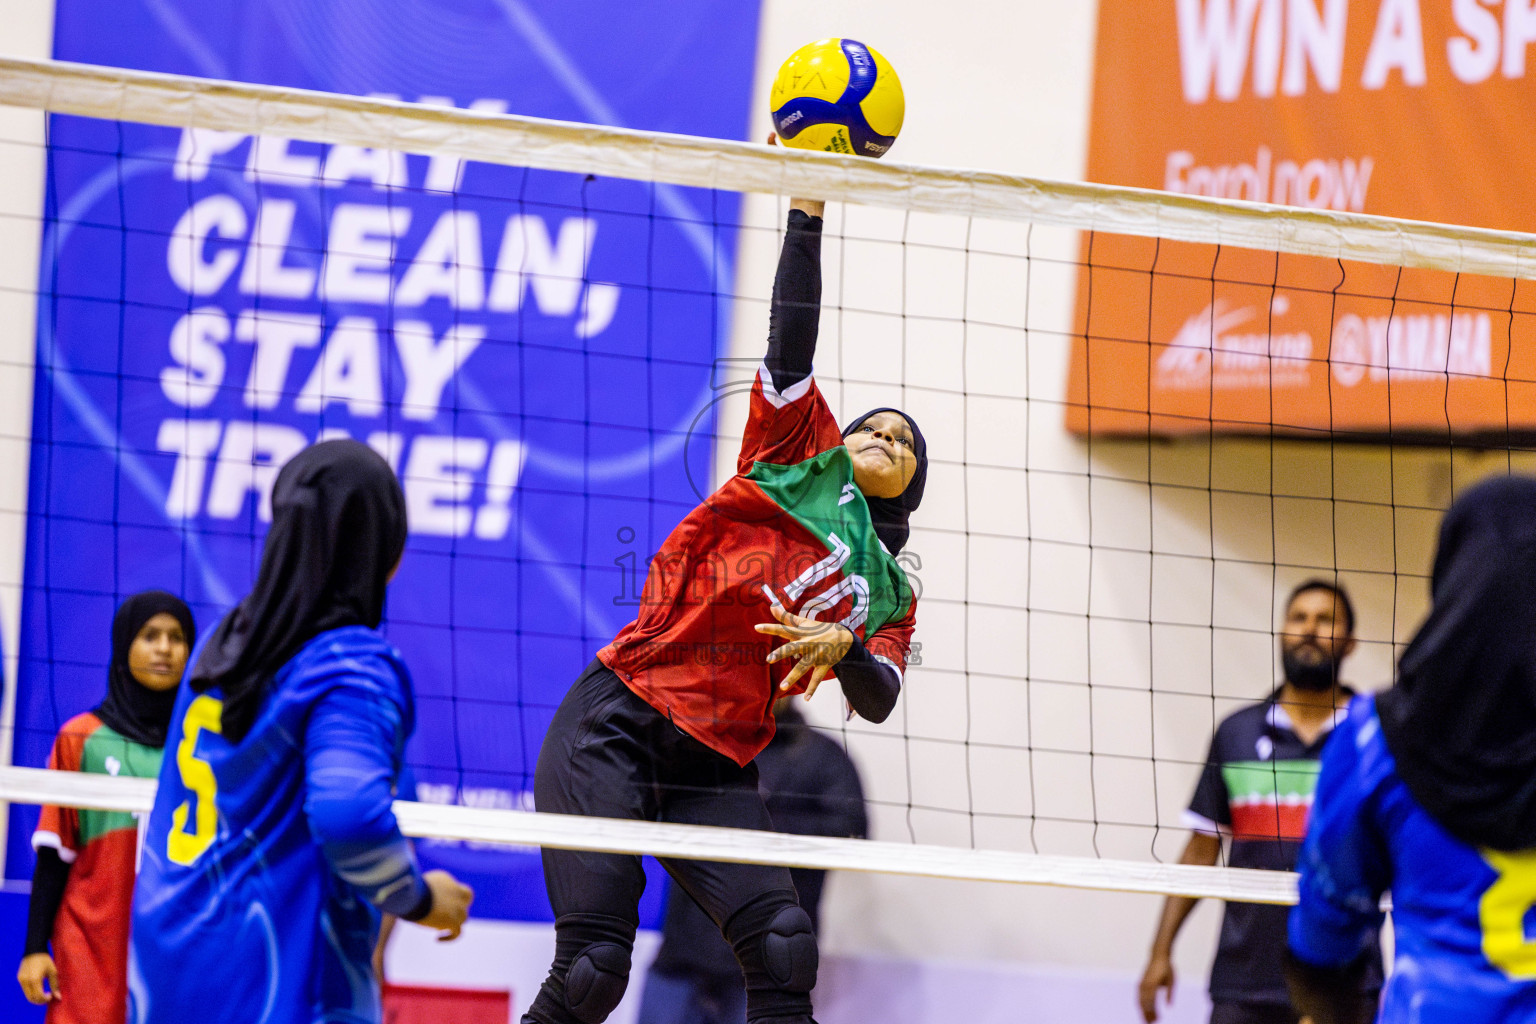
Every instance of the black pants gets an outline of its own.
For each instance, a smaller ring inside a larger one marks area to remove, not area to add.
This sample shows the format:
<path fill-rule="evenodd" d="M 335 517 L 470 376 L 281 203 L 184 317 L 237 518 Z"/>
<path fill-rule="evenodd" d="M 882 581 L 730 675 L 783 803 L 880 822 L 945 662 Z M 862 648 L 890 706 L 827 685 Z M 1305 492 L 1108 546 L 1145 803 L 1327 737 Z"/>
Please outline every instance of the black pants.
<path fill-rule="evenodd" d="M 1213 1003 L 1210 1024 L 1298 1024 L 1301 1016 L 1287 1004 L 1232 1002 Z"/>
<path fill-rule="evenodd" d="M 535 774 L 536 808 L 548 812 L 769 830 L 772 824 L 759 792 L 756 765 L 742 767 L 689 736 L 635 694 L 607 667 L 595 660 L 576 681 L 558 709 L 544 740 Z M 645 881 L 640 856 L 547 849 L 542 852 L 545 880 L 555 917 L 557 944 L 554 966 L 524 1020 L 536 1024 L 583 1024 L 567 997 L 567 974 L 584 949 L 600 944 L 632 948 Z M 798 904 L 788 869 L 781 867 L 661 858 L 664 868 L 731 939 L 747 975 L 749 1020 L 810 1020 L 809 984 L 775 985 L 753 961 L 761 923 Z"/>

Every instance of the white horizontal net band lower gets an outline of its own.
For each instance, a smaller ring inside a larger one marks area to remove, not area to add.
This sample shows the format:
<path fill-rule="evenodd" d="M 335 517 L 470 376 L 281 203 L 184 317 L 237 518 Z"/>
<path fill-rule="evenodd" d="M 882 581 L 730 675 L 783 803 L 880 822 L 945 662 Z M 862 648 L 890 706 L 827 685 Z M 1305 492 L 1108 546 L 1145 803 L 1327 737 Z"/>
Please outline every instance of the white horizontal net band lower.
<path fill-rule="evenodd" d="M 946 169 L 700 138 L 293 89 L 54 61 L 0 58 L 0 103 L 58 113 L 178 127 L 191 127 L 464 158 L 519 167 L 594 174 L 667 184 L 746 192 L 808 196 L 920 211 L 1021 221 L 1113 233 L 1510 278 L 1536 278 L 1536 235 L 1321 210 L 1312 210 L 1087 183 L 1069 183 L 972 170 Z"/>
<path fill-rule="evenodd" d="M 1295 875 L 1283 872 L 1065 857 L 864 840 L 804 836 L 748 830 L 463 807 L 398 801 L 393 807 L 403 833 L 417 837 L 735 862 L 911 875 L 928 877 L 1211 898 L 1258 903 L 1292 904 L 1297 900 Z M 0 800 L 145 813 L 153 804 L 155 781 L 13 767 L 0 769 Z"/>

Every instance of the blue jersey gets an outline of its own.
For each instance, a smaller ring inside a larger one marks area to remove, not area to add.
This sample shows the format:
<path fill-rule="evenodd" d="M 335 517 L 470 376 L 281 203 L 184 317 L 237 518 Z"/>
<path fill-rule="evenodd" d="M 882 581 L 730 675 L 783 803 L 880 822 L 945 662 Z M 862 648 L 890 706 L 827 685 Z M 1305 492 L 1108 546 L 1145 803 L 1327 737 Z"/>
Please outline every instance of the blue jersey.
<path fill-rule="evenodd" d="M 1395 935 L 1395 967 L 1384 988 L 1380 1023 L 1391 1024 L 1505 1024 L 1536 1021 L 1536 942 L 1529 923 L 1536 915 L 1536 850 L 1508 854 L 1476 849 L 1450 835 L 1415 801 L 1397 773 L 1394 759 L 1383 738 L 1373 697 L 1356 698 L 1325 750 L 1311 822 L 1300 859 L 1300 901 L 1289 917 L 1289 944 L 1299 958 L 1319 966 L 1340 967 L 1355 959 L 1379 924 L 1381 893 L 1391 889 Z"/>
<path fill-rule="evenodd" d="M 216 687 L 200 695 L 183 685 L 174 712 L 156 799 L 148 824 L 134 904 L 130 967 L 130 1020 L 137 1024 L 182 1020 L 250 1024 L 310 1024 L 314 1022 L 377 1022 L 382 1014 L 370 965 L 381 910 L 405 914 L 418 906 L 427 893 L 409 843 L 400 833 L 391 810 L 394 786 L 414 717 L 409 678 L 398 652 L 371 629 L 353 625 L 320 634 L 276 674 L 250 732 L 236 745 L 221 736 L 221 693 Z"/>

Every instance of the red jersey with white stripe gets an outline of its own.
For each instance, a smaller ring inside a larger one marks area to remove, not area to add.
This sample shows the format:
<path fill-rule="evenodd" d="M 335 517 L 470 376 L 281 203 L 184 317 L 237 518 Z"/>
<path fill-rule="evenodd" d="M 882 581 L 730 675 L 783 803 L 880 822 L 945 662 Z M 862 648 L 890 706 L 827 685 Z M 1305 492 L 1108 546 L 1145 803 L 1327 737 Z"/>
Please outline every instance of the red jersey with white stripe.
<path fill-rule="evenodd" d="M 46 1024 L 91 1024 L 126 1021 L 128 1013 L 128 949 L 131 902 L 135 886 L 139 831 L 137 817 L 130 812 L 83 809 L 44 805 L 32 842 L 34 848 L 52 847 L 71 868 L 51 936 L 52 954 L 59 972 L 61 1000 L 48 1004 Z M 89 712 L 72 717 L 59 732 L 49 756 L 49 769 L 141 778 L 157 778 L 164 751 L 126 739 Z"/>
<path fill-rule="evenodd" d="M 765 747 L 775 730 L 770 706 L 794 661 L 766 664 L 766 656 L 783 641 L 756 632 L 755 625 L 774 622 L 770 603 L 778 603 L 793 613 L 849 627 L 875 657 L 904 673 L 915 622 L 915 597 L 904 572 L 876 536 L 867 503 L 854 482 L 853 467 L 838 426 L 811 376 L 778 393 L 766 369 L 760 369 L 752 390 L 749 417 L 735 475 L 677 525 L 651 562 L 637 617 L 597 654 L 630 688 L 687 733 L 743 766 Z"/>

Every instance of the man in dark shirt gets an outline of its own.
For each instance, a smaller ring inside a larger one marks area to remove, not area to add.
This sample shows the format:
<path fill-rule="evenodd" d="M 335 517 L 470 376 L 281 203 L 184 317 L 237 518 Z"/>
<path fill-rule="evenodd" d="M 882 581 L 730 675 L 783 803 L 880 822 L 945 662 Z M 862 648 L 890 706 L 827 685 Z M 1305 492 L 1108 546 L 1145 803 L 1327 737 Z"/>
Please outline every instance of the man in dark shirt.
<path fill-rule="evenodd" d="M 1288 598 L 1279 646 L 1285 682 L 1265 700 L 1228 715 L 1218 728 L 1185 820 L 1193 830 L 1180 863 L 1214 865 L 1219 860 L 1223 835 L 1230 837 L 1229 866 L 1294 871 L 1310 808 L 1322 749 L 1334 724 L 1343 718 L 1352 691 L 1338 682 L 1339 665 L 1354 647 L 1354 610 L 1345 591 L 1329 581 L 1310 580 L 1297 587 Z M 1291 1005 L 1281 969 L 1287 939 L 1287 907 L 1228 902 L 1210 980 L 1211 1024 L 1297 1024 L 1301 1019 Z M 1171 998 L 1175 978 L 1171 960 L 1174 939 L 1197 900 L 1187 897 L 1168 897 L 1139 990 L 1141 1009 L 1148 1024 L 1158 1019 L 1157 991 Z M 1373 1001 L 1382 981 L 1379 951 L 1373 953 L 1361 997 Z"/>
<path fill-rule="evenodd" d="M 776 831 L 795 834 L 864 838 L 868 829 L 861 785 L 854 764 L 839 743 L 810 729 L 789 698 L 783 698 L 773 708 L 779 726 L 769 745 L 754 759 L 759 771 L 759 784 Z M 647 975 L 638 1024 L 743 1024 L 746 1020 L 745 985 L 741 968 L 719 929 L 686 893 L 674 885 L 668 896 L 660 950 Z M 791 874 L 803 909 L 819 932 L 819 907 L 826 871 L 792 868 Z"/>

